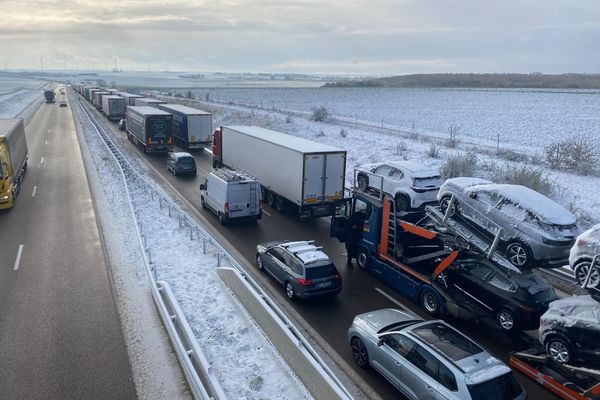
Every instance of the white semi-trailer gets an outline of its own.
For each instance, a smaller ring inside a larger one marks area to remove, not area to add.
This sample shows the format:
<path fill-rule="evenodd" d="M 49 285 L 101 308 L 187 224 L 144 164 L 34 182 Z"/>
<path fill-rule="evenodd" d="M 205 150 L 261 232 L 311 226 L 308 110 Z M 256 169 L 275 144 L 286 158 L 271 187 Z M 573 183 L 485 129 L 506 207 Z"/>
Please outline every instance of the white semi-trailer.
<path fill-rule="evenodd" d="M 110 95 L 106 96 L 102 96 L 102 111 L 105 116 L 110 120 L 118 120 L 124 117 L 126 108 L 125 99 L 117 95 Z"/>
<path fill-rule="evenodd" d="M 243 171 L 253 176 L 260 182 L 263 192 L 263 198 L 271 206 L 281 212 L 291 209 L 297 210 L 302 221 L 312 217 L 331 216 L 335 201 L 344 197 L 346 151 L 338 148 L 255 126 L 222 126 L 213 133 L 213 167 L 224 166 Z"/>

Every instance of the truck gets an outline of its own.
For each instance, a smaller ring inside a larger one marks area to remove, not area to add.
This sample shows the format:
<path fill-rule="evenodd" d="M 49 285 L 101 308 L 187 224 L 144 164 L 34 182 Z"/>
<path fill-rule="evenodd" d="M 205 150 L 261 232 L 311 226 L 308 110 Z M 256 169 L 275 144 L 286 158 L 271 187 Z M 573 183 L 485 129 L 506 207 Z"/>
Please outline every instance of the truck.
<path fill-rule="evenodd" d="M 138 98 L 142 98 L 142 96 L 125 92 L 122 92 L 117 95 L 119 95 L 124 98 L 125 98 L 126 102 L 126 106 L 135 106 L 135 99 Z"/>
<path fill-rule="evenodd" d="M 100 89 L 96 87 L 90 86 L 85 86 L 82 91 L 82 94 L 85 99 L 91 102 L 92 96 L 92 91 L 97 90 L 95 91 L 99 91 Z"/>
<path fill-rule="evenodd" d="M 54 103 L 55 101 L 55 94 L 53 90 L 45 90 L 44 93 L 44 95 L 46 103 Z"/>
<path fill-rule="evenodd" d="M 102 109 L 102 97 L 105 96 L 111 95 L 111 93 L 106 91 L 94 91 L 93 94 L 92 104 L 99 110 L 101 111 Z"/>
<path fill-rule="evenodd" d="M 102 97 L 102 111 L 105 116 L 110 120 L 118 120 L 124 117 L 126 105 L 125 104 L 125 99 L 117 95 L 106 95 Z"/>
<path fill-rule="evenodd" d="M 290 210 L 298 214 L 301 221 L 316 217 L 330 216 L 335 202 L 344 196 L 345 183 L 346 151 L 335 147 L 255 126 L 223 126 L 215 130 L 213 137 L 213 167 L 224 166 L 242 171 L 256 178 L 261 184 L 262 196 L 266 203 L 283 213 Z"/>
<path fill-rule="evenodd" d="M 128 139 L 142 149 L 144 153 L 149 152 L 169 152 L 173 144 L 172 127 L 172 116 L 171 114 L 153 107 L 143 106 L 129 106 L 126 110 L 126 132 Z"/>
<path fill-rule="evenodd" d="M 26 139 L 24 125 L 22 119 L 0 119 L 0 209 L 5 209 L 12 208 L 16 197 L 20 190 L 22 180 L 26 172 L 29 154 Z"/>
<path fill-rule="evenodd" d="M 159 99 L 149 98 L 140 97 L 134 99 L 135 106 L 147 106 L 156 107 L 160 104 L 166 104 L 166 101 L 158 100 Z"/>
<path fill-rule="evenodd" d="M 197 149 L 201 150 L 211 145 L 212 131 L 212 114 L 207 112 L 182 105 L 176 104 L 158 104 L 157 108 L 173 114 L 173 131 L 174 143 L 180 147 L 188 150 Z"/>

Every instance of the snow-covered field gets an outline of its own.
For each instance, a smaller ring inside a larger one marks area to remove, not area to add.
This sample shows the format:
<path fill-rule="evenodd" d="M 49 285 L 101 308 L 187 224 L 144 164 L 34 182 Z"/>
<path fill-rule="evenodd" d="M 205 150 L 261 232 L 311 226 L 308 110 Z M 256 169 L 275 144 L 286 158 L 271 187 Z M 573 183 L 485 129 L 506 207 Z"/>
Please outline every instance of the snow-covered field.
<path fill-rule="evenodd" d="M 414 126 L 417 132 L 448 138 L 449 126 L 460 127 L 458 134 L 460 139 L 476 138 L 478 142 L 495 145 L 499 135 L 501 146 L 527 148 L 533 152 L 538 151 L 546 144 L 575 135 L 579 135 L 600 143 L 600 90 L 559 90 L 443 89 L 344 88 L 207 88 L 194 91 L 195 97 L 201 99 L 209 98 L 224 103 L 246 104 L 266 108 L 308 112 L 314 107 L 325 106 L 331 114 L 355 121 L 363 121 L 373 125 L 409 130 Z"/>
<path fill-rule="evenodd" d="M 43 95 L 42 90 L 36 90 L 22 89 L 20 90 L 11 91 L 0 94 L 0 118 L 12 118 L 16 116 L 33 102 L 40 99 Z"/>
<path fill-rule="evenodd" d="M 137 218 L 145 235 L 145 243 L 150 249 L 151 260 L 157 268 L 157 278 L 169 283 L 197 338 L 200 346 L 213 368 L 227 396 L 233 399 L 304 399 L 312 398 L 252 319 L 248 315 L 216 273 L 217 259 L 215 251 L 209 243 L 207 255 L 203 253 L 203 241 L 191 240 L 188 228 L 180 227 L 176 212 L 170 213 L 166 206 L 162 208 L 157 196 L 153 197 L 144 187 L 130 188 L 134 206 L 138 211 Z M 75 102 L 71 102 L 84 134 L 97 170 L 106 203 L 111 204 L 116 214 L 121 215 L 128 210 L 126 192 L 116 189 L 114 183 L 120 181 L 121 177 L 111 157 L 84 115 L 80 113 Z M 130 216 L 112 219 L 101 224 L 112 226 L 112 230 L 119 232 L 131 231 Z M 135 272 L 138 283 L 149 285 L 148 277 L 138 268 Z M 124 235 L 122 239 L 130 243 L 127 247 L 133 248 L 138 247 L 131 235 Z M 139 171 L 145 170 L 134 161 Z M 122 288 L 127 293 L 131 289 Z M 132 265 L 140 264 L 132 261 Z"/>
<path fill-rule="evenodd" d="M 263 109 L 211 102 L 193 101 L 192 105 L 213 112 L 213 125 L 256 125 L 339 147 L 348 150 L 347 169 L 347 179 L 351 181 L 354 168 L 366 163 L 401 159 L 413 161 L 436 170 L 440 168 L 448 156 L 473 151 L 477 153 L 478 165 L 475 175 L 486 178 L 491 178 L 489 169 L 493 166 L 497 168 L 506 165 L 540 167 L 536 165 L 530 165 L 525 162 L 509 162 L 495 155 L 493 151 L 485 151 L 472 144 L 459 143 L 456 148 L 448 148 L 442 144 L 438 146 L 439 154 L 435 159 L 427 154 L 431 146 L 431 138 L 423 134 L 412 134 L 366 127 L 359 124 L 340 122 L 323 123 L 310 120 L 310 113 L 290 113 L 283 111 Z M 548 178 L 553 184 L 552 198 L 578 215 L 584 228 L 600 221 L 600 177 L 584 176 L 547 170 Z M 600 118 L 600 114 L 589 115 L 589 118 Z"/>

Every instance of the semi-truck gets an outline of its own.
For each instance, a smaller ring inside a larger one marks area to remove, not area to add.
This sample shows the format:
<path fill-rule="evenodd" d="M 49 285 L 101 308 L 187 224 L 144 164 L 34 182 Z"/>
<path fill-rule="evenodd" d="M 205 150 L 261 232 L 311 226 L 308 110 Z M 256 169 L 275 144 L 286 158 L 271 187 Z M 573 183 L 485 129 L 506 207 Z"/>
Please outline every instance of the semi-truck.
<path fill-rule="evenodd" d="M 27 170 L 27 162 L 29 156 L 24 127 L 23 119 L 0 119 L 0 209 L 5 209 L 12 208 L 16 197 L 20 190 L 22 180 Z"/>
<path fill-rule="evenodd" d="M 44 95 L 46 103 L 54 103 L 55 101 L 55 94 L 53 90 L 45 90 L 44 93 Z"/>
<path fill-rule="evenodd" d="M 102 96 L 102 111 L 105 116 L 110 120 L 118 120 L 124 117 L 126 107 L 125 103 L 125 99 L 117 95 L 108 95 L 106 96 Z"/>
<path fill-rule="evenodd" d="M 135 106 L 147 106 L 156 107 L 160 104 L 166 104 L 166 101 L 164 101 L 152 98 L 146 98 L 140 97 L 134 99 Z"/>
<path fill-rule="evenodd" d="M 172 115 L 162 110 L 159 110 L 153 107 L 143 106 L 129 106 L 126 110 L 126 131 L 128 139 L 133 143 L 140 147 L 145 152 L 169 152 L 173 144 L 172 127 Z"/>
<path fill-rule="evenodd" d="M 346 151 L 335 147 L 255 126 L 223 126 L 215 130 L 213 137 L 213 167 L 225 166 L 245 172 L 256 178 L 261 184 L 263 198 L 271 206 L 282 212 L 289 210 L 297 211 L 301 220 L 330 215 L 335 201 L 344 197 L 345 177 Z"/>
<path fill-rule="evenodd" d="M 173 131 L 174 143 L 180 147 L 190 150 L 195 149 L 203 149 L 211 146 L 212 128 L 212 114 L 207 112 L 182 105 L 176 104 L 158 104 L 158 108 L 172 114 L 173 116 Z"/>
<path fill-rule="evenodd" d="M 118 94 L 125 99 L 126 101 L 126 106 L 135 106 L 135 99 L 138 98 L 142 98 L 142 96 L 136 94 L 126 93 L 128 92 L 123 92 Z"/>
<path fill-rule="evenodd" d="M 111 93 L 106 91 L 97 91 L 93 93 L 92 105 L 93 104 L 98 110 L 102 111 L 102 97 L 111 95 Z"/>

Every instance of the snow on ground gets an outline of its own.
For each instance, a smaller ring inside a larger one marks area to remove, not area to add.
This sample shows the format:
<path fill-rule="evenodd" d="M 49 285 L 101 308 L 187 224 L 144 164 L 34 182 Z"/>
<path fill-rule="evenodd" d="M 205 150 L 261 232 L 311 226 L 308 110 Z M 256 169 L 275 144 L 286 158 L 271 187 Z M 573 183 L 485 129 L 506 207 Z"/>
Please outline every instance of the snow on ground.
<path fill-rule="evenodd" d="M 132 194 L 138 213 L 138 219 L 146 236 L 146 244 L 150 249 L 152 262 L 157 266 L 157 278 L 169 283 L 197 338 L 200 346 L 213 368 L 227 396 L 234 399 L 306 399 L 311 397 L 252 319 L 248 315 L 216 273 L 216 251 L 208 244 L 208 254 L 203 254 L 202 240 L 190 240 L 188 228 L 180 228 L 175 212 L 170 218 L 167 207 L 161 208 L 157 197 L 153 201 L 151 194 L 143 189 L 133 189 Z M 123 191 L 115 188 L 115 182 L 122 180 L 103 146 L 94 135 L 83 115 L 79 114 L 78 118 L 81 122 L 100 177 L 104 194 L 108 199 L 115 198 L 113 208 L 123 217 L 110 221 L 120 226 L 118 230 L 130 233 L 122 238 L 130 243 L 127 247 L 137 247 L 131 229 L 131 220 L 128 214 Z M 139 283 L 150 284 L 138 266 L 136 272 Z"/>
<path fill-rule="evenodd" d="M 439 169 L 449 156 L 472 151 L 477 152 L 478 164 L 477 176 L 490 179 L 488 168 L 491 164 L 498 166 L 510 165 L 538 167 L 537 165 L 509 162 L 491 152 L 485 143 L 479 152 L 477 146 L 460 144 L 455 148 L 444 147 L 443 142 L 433 139 L 439 151 L 439 156 L 434 158 L 427 155 L 432 145 L 432 139 L 426 135 L 406 133 L 382 129 L 375 126 L 369 127 L 349 121 L 338 121 L 325 123 L 310 121 L 310 113 L 293 113 L 277 110 L 259 109 L 251 107 L 210 102 L 176 99 L 213 113 L 213 125 L 256 125 L 338 147 L 348 151 L 347 167 L 347 180 L 351 182 L 354 169 L 366 163 L 399 160 L 410 160 L 431 169 Z M 551 197 L 560 204 L 577 215 L 584 229 L 600 221 L 600 177 L 578 175 L 548 170 L 548 179 L 555 184 Z M 165 97 L 173 101 L 173 97 Z"/>
<path fill-rule="evenodd" d="M 11 118 L 15 117 L 23 110 L 35 101 L 40 99 L 43 94 L 42 90 L 36 90 L 23 89 L 19 90 L 9 91 L 0 95 L 0 118 Z"/>

